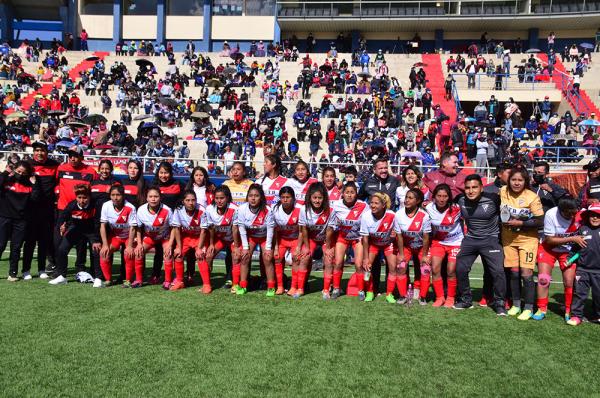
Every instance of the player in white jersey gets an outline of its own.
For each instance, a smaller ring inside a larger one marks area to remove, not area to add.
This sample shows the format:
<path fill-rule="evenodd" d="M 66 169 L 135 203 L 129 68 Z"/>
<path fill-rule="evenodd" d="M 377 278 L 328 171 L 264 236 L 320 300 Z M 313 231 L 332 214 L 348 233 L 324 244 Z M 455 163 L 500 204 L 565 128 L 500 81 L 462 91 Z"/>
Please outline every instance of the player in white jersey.
<path fill-rule="evenodd" d="M 294 176 L 287 181 L 286 186 L 290 186 L 294 190 L 296 197 L 296 205 L 305 205 L 305 199 L 311 185 L 319 181 L 309 175 L 309 167 L 304 161 L 300 160 L 294 165 Z"/>
<path fill-rule="evenodd" d="M 421 171 L 415 165 L 410 165 L 402 171 L 402 184 L 397 188 L 396 193 L 396 208 L 401 208 L 404 206 L 404 202 L 406 194 L 411 188 L 415 188 L 420 189 L 424 196 L 424 200 L 428 200 L 430 195 L 428 188 L 423 184 L 422 179 L 422 175 Z"/>
<path fill-rule="evenodd" d="M 161 203 L 161 194 L 159 188 L 153 187 L 147 190 L 146 199 L 147 203 L 139 207 L 137 211 L 137 224 L 136 241 L 143 243 L 137 245 L 135 250 L 136 254 L 136 261 L 143 263 L 145 262 L 145 253 L 153 248 L 162 247 L 163 251 L 163 257 L 166 270 L 173 266 L 173 253 L 175 241 L 175 233 L 171 227 L 172 217 L 172 210 L 167 206 Z M 165 290 L 170 289 L 171 284 L 166 281 L 162 285 Z"/>
<path fill-rule="evenodd" d="M 189 181 L 186 187 L 186 190 L 192 190 L 195 192 L 198 204 L 204 208 L 205 208 L 212 203 L 214 187 L 209 178 L 208 173 L 205 168 L 200 166 L 196 166 L 190 174 Z"/>
<path fill-rule="evenodd" d="M 565 306 L 565 314 L 569 315 L 573 294 L 573 287 L 576 270 L 575 264 L 567 265 L 568 256 L 572 245 L 576 244 L 581 247 L 585 247 L 585 242 L 578 232 L 582 222 L 577 201 L 569 196 L 560 199 L 557 206 L 547 211 L 544 220 L 544 236 L 538 249 L 537 262 L 538 268 L 537 305 L 538 309 L 532 318 L 536 320 L 541 320 L 545 318 L 548 302 L 548 293 L 553 268 L 557 262 L 561 270 L 564 288 Z"/>
<path fill-rule="evenodd" d="M 214 259 L 219 252 L 229 247 L 232 254 L 232 275 L 233 285 L 239 285 L 240 273 L 241 273 L 240 254 L 241 244 L 237 236 L 233 234 L 234 218 L 237 207 L 232 202 L 231 192 L 227 186 L 222 185 L 215 190 L 213 203 L 206 208 L 205 215 L 202 220 L 202 228 L 207 230 L 206 239 L 206 260 L 211 270 L 212 268 Z M 235 289 L 231 288 L 231 293 L 235 293 Z"/>
<path fill-rule="evenodd" d="M 371 274 L 371 267 L 376 258 L 382 253 L 386 259 L 388 270 L 388 292 L 390 289 L 390 283 L 392 292 L 396 281 L 396 272 L 397 262 L 396 258 L 397 250 L 395 244 L 394 221 L 395 213 L 390 210 L 391 200 L 387 194 L 380 192 L 376 192 L 370 196 L 369 202 L 370 210 L 364 211 L 361 217 L 360 228 L 360 234 L 362 238 L 363 256 L 361 269 L 357 273 L 358 275 L 357 280 L 359 292 L 359 300 L 368 302 L 374 300 L 374 293 L 373 278 Z M 390 295 L 394 303 L 393 295 L 388 293 L 387 301 L 390 301 Z M 364 291 L 365 289 L 364 282 L 367 282 L 366 291 L 366 295 Z"/>
<path fill-rule="evenodd" d="M 317 247 L 322 247 L 324 256 L 323 258 L 324 267 L 328 267 L 333 260 L 333 248 L 327 247 L 326 236 L 326 231 L 330 215 L 330 208 L 326 189 L 323 183 L 318 182 L 310 186 L 305 198 L 306 204 L 301 207 L 299 219 L 300 232 L 300 236 L 295 256 L 300 257 L 300 264 L 297 276 L 297 281 L 292 282 L 293 286 L 297 282 L 297 290 L 292 297 L 298 298 L 304 294 L 305 281 L 312 265 L 312 259 Z"/>
<path fill-rule="evenodd" d="M 176 243 L 177 243 L 174 253 L 175 263 L 175 280 L 169 290 L 178 290 L 185 287 L 184 278 L 184 259 L 193 255 L 198 264 L 199 269 L 203 284 L 201 292 L 208 295 L 212 290 L 210 283 L 210 271 L 205 259 L 205 254 L 206 246 L 203 244 L 206 240 L 204 236 L 207 232 L 201 228 L 205 210 L 205 208 L 198 204 L 196 195 L 193 190 L 186 190 L 183 195 L 182 204 L 175 209 L 171 225 L 175 230 Z M 170 281 L 171 273 L 166 270 L 165 272 Z"/>
<path fill-rule="evenodd" d="M 292 188 L 288 187 L 283 187 L 279 192 L 279 202 L 272 207 L 273 220 L 275 228 L 274 235 L 274 251 L 275 273 L 277 285 L 276 296 L 285 293 L 283 281 L 285 259 L 288 252 L 292 259 L 292 281 L 297 282 L 297 276 L 299 265 L 299 261 L 295 254 L 296 248 L 298 247 L 300 207 L 295 205 L 295 195 Z M 292 285 L 289 294 L 293 295 L 297 291 L 297 286 Z"/>
<path fill-rule="evenodd" d="M 256 182 L 261 184 L 267 200 L 267 205 L 272 206 L 278 202 L 280 189 L 286 185 L 288 178 L 280 175 L 281 161 L 279 157 L 271 154 L 265 157 L 264 170 L 264 176 L 257 179 Z"/>
<path fill-rule="evenodd" d="M 327 166 L 322 169 L 321 179 L 327 190 L 328 198 L 332 207 L 333 203 L 341 198 L 342 193 L 337 184 L 336 178 L 336 172 L 334 168 L 330 166 Z"/>
<path fill-rule="evenodd" d="M 275 279 L 273 261 L 272 243 L 274 228 L 274 224 L 271 209 L 267 206 L 265 195 L 260 184 L 254 183 L 249 187 L 246 202 L 239 207 L 236 212 L 234 226 L 235 224 L 234 233 L 238 232 L 242 246 L 241 257 L 241 274 L 239 286 L 236 286 L 236 295 L 243 295 L 247 293 L 248 279 L 251 266 L 252 254 L 257 247 L 260 247 L 262 259 L 264 266 L 267 283 L 267 297 L 275 297 Z"/>
<path fill-rule="evenodd" d="M 100 251 L 100 266 L 106 281 L 110 281 L 111 279 L 113 260 L 113 252 L 122 251 L 125 264 L 125 275 L 124 286 L 131 286 L 135 265 L 135 256 L 134 252 L 135 238 L 135 228 L 137 224 L 136 208 L 124 199 L 124 189 L 122 185 L 113 185 L 110 189 L 109 193 L 111 200 L 103 204 L 100 217 L 100 235 L 102 242 L 102 247 Z M 140 287 L 142 283 L 142 268 L 135 269 L 135 287 Z"/>
<path fill-rule="evenodd" d="M 432 231 L 430 252 L 431 256 L 432 280 L 433 289 L 436 296 L 436 300 L 433 304 L 434 307 L 444 306 L 450 309 L 454 305 L 457 285 L 456 272 L 456 257 L 459 251 L 463 236 L 463 227 L 461 219 L 460 207 L 452 202 L 452 195 L 450 187 L 446 184 L 439 184 L 434 190 L 432 195 L 433 199 L 432 203 L 426 206 L 426 210 L 430 218 Z M 444 299 L 444 289 L 441 269 L 444 258 L 447 258 L 447 297 Z"/>
<path fill-rule="evenodd" d="M 329 290 L 328 284 L 333 281 L 333 290 L 331 294 L 331 298 L 335 299 L 341 295 L 341 282 L 345 257 L 348 248 L 353 247 L 355 267 L 357 274 L 361 269 L 363 254 L 363 249 L 360 231 L 361 216 L 367 208 L 367 204 L 357 199 L 357 189 L 355 183 L 347 183 L 342 190 L 342 199 L 333 202 L 331 215 L 328 227 L 327 238 L 329 247 L 335 247 L 334 260 L 331 273 L 324 272 L 324 292 Z"/>
<path fill-rule="evenodd" d="M 429 288 L 429 278 L 431 271 L 431 260 L 429 252 L 431 227 L 430 218 L 426 211 L 421 208 L 424 196 L 421 190 L 412 187 L 406 194 L 403 208 L 396 213 L 394 229 L 397 235 L 398 253 L 398 260 L 399 268 L 397 272 L 397 284 L 400 295 L 398 302 L 402 304 L 406 302 L 406 297 L 408 281 L 408 272 L 407 261 L 413 260 L 415 276 L 415 291 L 419 289 L 421 305 L 426 305 L 426 298 Z"/>

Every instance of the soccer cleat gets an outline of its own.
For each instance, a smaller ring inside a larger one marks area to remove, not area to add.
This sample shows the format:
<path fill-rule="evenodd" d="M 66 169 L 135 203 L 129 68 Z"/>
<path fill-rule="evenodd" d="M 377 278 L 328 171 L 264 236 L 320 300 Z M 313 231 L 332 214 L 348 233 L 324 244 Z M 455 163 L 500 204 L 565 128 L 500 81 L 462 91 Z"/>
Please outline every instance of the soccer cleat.
<path fill-rule="evenodd" d="M 64 276 L 60 275 L 50 281 L 49 280 L 49 284 L 54 285 L 58 285 L 67 284 L 68 281 L 67 280 Z"/>
<path fill-rule="evenodd" d="M 361 290 L 362 291 L 359 291 L 357 296 L 358 296 L 359 301 L 364 301 L 365 299 L 365 292 Z"/>
<path fill-rule="evenodd" d="M 517 317 L 518 320 L 522 320 L 523 321 L 528 320 L 532 318 L 533 314 L 532 310 L 526 309 Z"/>
<path fill-rule="evenodd" d="M 122 284 L 122 288 L 132 288 L 132 283 L 128 280 L 124 280 Z"/>
<path fill-rule="evenodd" d="M 157 276 L 153 276 L 149 279 L 148 283 L 151 285 L 156 285 L 160 284 L 160 278 Z"/>
<path fill-rule="evenodd" d="M 484 295 L 484 297 L 482 297 L 478 304 L 481 307 L 487 307 L 488 305 L 487 299 Z"/>
<path fill-rule="evenodd" d="M 328 292 L 330 291 L 323 290 L 322 293 L 322 299 L 325 300 L 329 300 L 331 297 L 330 293 Z"/>
<path fill-rule="evenodd" d="M 342 294 L 342 293 L 341 289 L 333 289 L 332 293 L 331 294 L 331 299 L 335 299 L 339 298 Z"/>
<path fill-rule="evenodd" d="M 436 298 L 436 299 L 432 305 L 434 307 L 442 307 L 445 303 L 445 301 L 443 297 L 438 297 L 440 298 Z"/>
<path fill-rule="evenodd" d="M 426 306 L 427 304 L 427 300 L 424 298 L 419 298 L 418 303 L 422 306 Z"/>
<path fill-rule="evenodd" d="M 495 311 L 497 316 L 507 316 L 507 311 L 504 306 L 505 305 L 498 305 L 497 307 L 496 305 Z"/>
<path fill-rule="evenodd" d="M 287 295 L 292 297 L 296 294 L 298 289 L 296 288 L 291 288 L 287 291 Z"/>
<path fill-rule="evenodd" d="M 533 314 L 532 319 L 537 320 L 535 321 L 540 321 L 544 319 L 546 315 L 546 312 L 542 311 L 543 310 L 538 309 L 534 315 Z"/>
<path fill-rule="evenodd" d="M 453 297 L 448 297 L 445 299 L 444 306 L 444 307 L 448 308 L 452 308 L 455 303 L 455 298 Z"/>
<path fill-rule="evenodd" d="M 105 286 L 102 280 L 98 278 L 95 278 L 92 286 L 95 288 L 101 288 L 105 287 Z"/>
<path fill-rule="evenodd" d="M 468 303 L 460 301 L 454 304 L 452 308 L 458 310 L 470 309 L 474 307 L 473 306 L 472 303 Z"/>
<path fill-rule="evenodd" d="M 283 295 L 285 292 L 284 288 L 282 287 L 278 287 L 276 290 L 275 295 Z"/>
<path fill-rule="evenodd" d="M 22 277 L 24 281 L 28 281 L 33 279 L 32 274 L 31 276 L 30 272 L 24 272 Z"/>
<path fill-rule="evenodd" d="M 10 275 L 7 277 L 7 281 L 11 282 L 15 282 L 19 281 L 19 278 L 15 276 L 10 276 Z"/>
<path fill-rule="evenodd" d="M 573 326 L 577 326 L 581 324 L 581 319 L 575 316 L 573 317 L 572 317 L 568 320 L 565 322 L 569 325 Z"/>
<path fill-rule="evenodd" d="M 291 296 L 295 299 L 297 299 L 303 296 L 304 295 L 304 291 L 300 289 L 297 289 L 293 296 Z"/>
<path fill-rule="evenodd" d="M 198 289 L 199 292 L 203 294 L 210 294 L 212 291 L 212 287 L 209 285 L 205 285 L 207 284 L 203 285 L 201 289 Z"/>
<path fill-rule="evenodd" d="M 566 312 L 564 317 L 566 322 L 567 321 L 570 319 L 570 313 Z"/>
<path fill-rule="evenodd" d="M 367 292 L 364 301 L 367 302 L 371 302 L 373 301 L 375 297 L 374 292 Z"/>
<path fill-rule="evenodd" d="M 176 281 L 170 286 L 169 291 L 174 291 L 182 289 L 184 289 L 186 285 L 185 284 L 183 281 Z"/>
<path fill-rule="evenodd" d="M 141 288 L 142 286 L 142 282 L 138 281 L 135 281 L 135 282 L 131 284 L 131 288 Z"/>
<path fill-rule="evenodd" d="M 49 278 L 48 272 L 47 274 L 45 271 L 43 271 L 39 273 L 39 277 L 40 279 L 44 279 L 44 280 Z"/>
<path fill-rule="evenodd" d="M 399 297 L 399 298 L 396 302 L 396 304 L 404 305 L 405 304 L 409 301 L 408 300 L 406 297 Z"/>
<path fill-rule="evenodd" d="M 510 316 L 516 316 L 520 314 L 521 313 L 521 309 L 520 307 L 512 306 L 508 311 L 507 315 L 508 314 Z"/>
<path fill-rule="evenodd" d="M 164 283 L 163 281 L 162 288 L 165 290 L 169 290 L 171 286 L 171 283 L 166 281 Z"/>
<path fill-rule="evenodd" d="M 247 289 L 245 288 L 239 287 L 241 286 L 236 286 L 236 289 L 235 294 L 238 295 L 245 295 L 247 293 Z"/>
<path fill-rule="evenodd" d="M 275 288 L 270 288 L 267 290 L 266 297 L 275 297 L 275 292 L 276 294 Z"/>
<path fill-rule="evenodd" d="M 226 280 L 224 286 L 223 284 L 223 289 L 230 289 L 234 286 L 233 285 L 231 280 Z"/>
<path fill-rule="evenodd" d="M 389 294 L 387 294 L 385 300 L 386 298 L 386 302 L 393 304 L 397 301 L 392 293 Z"/>

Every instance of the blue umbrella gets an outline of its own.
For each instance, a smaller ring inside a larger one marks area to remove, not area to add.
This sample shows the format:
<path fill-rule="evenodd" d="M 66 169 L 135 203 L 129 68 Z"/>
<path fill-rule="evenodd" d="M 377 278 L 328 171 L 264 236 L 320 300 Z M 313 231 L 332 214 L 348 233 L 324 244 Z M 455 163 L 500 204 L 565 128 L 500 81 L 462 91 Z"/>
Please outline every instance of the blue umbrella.
<path fill-rule="evenodd" d="M 59 142 L 54 146 L 59 147 L 64 147 L 68 148 L 74 145 L 75 144 L 71 141 L 67 140 L 63 140 Z"/>
<path fill-rule="evenodd" d="M 593 49 L 595 48 L 594 44 L 588 43 L 581 43 L 579 46 L 585 49 Z"/>
<path fill-rule="evenodd" d="M 9 47 L 5 45 L 1 45 L 0 48 L 0 54 L 1 54 L 5 55 L 9 53 L 10 49 Z"/>
<path fill-rule="evenodd" d="M 592 119 L 588 119 L 578 123 L 578 126 L 595 127 L 600 126 L 600 122 L 596 120 Z"/>

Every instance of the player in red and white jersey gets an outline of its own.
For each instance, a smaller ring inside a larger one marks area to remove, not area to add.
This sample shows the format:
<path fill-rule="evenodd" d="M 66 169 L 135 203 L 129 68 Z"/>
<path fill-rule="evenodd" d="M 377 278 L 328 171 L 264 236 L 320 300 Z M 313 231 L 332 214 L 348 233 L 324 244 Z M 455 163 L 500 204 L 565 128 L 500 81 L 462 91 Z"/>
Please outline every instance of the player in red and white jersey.
<path fill-rule="evenodd" d="M 565 315 L 569 316 L 573 293 L 573 286 L 576 270 L 575 264 L 567 266 L 568 257 L 572 244 L 576 244 L 582 247 L 586 246 L 583 237 L 577 233 L 582 221 L 577 201 L 571 197 L 564 197 L 559 200 L 558 206 L 547 211 L 544 218 L 544 236 L 542 242 L 539 246 L 537 258 L 538 268 L 537 303 L 538 310 L 532 317 L 536 320 L 543 320 L 547 311 L 548 299 L 548 293 L 553 268 L 557 262 L 562 272 L 565 302 Z"/>
<path fill-rule="evenodd" d="M 287 181 L 286 186 L 290 186 L 294 190 L 296 197 L 296 205 L 304 205 L 307 194 L 311 185 L 319 181 L 314 178 L 309 176 L 309 168 L 307 163 L 301 160 L 299 160 L 294 167 L 294 176 Z"/>
<path fill-rule="evenodd" d="M 354 254 L 354 260 L 357 273 L 360 271 L 363 257 L 363 249 L 360 231 L 361 218 L 363 213 L 368 207 L 365 202 L 358 200 L 357 195 L 357 186 L 353 183 L 347 183 L 342 189 L 342 199 L 333 202 L 331 215 L 327 233 L 328 247 L 335 247 L 334 257 L 334 261 L 330 270 L 324 270 L 324 293 L 329 291 L 329 285 L 333 280 L 333 290 L 330 297 L 334 299 L 340 296 L 341 292 L 341 282 L 345 257 L 348 247 L 352 247 Z"/>
<path fill-rule="evenodd" d="M 404 201 L 404 207 L 400 208 L 396 214 L 394 229 L 397 235 L 398 253 L 398 258 L 397 285 L 399 290 L 400 296 L 398 303 L 402 304 L 406 302 L 406 298 L 408 279 L 408 261 L 412 260 L 414 265 L 415 275 L 415 280 L 420 279 L 420 284 L 419 289 L 421 306 L 426 304 L 426 298 L 429 288 L 429 276 L 431 272 L 431 260 L 429 252 L 431 227 L 430 218 L 427 212 L 421 208 L 424 198 L 422 191 L 416 188 L 411 188 L 406 194 Z"/>
<path fill-rule="evenodd" d="M 336 172 L 334 168 L 330 166 L 326 166 L 322 172 L 321 178 L 327 190 L 329 202 L 331 207 L 335 201 L 341 199 L 342 193 L 338 186 L 336 181 L 337 177 L 336 176 Z"/>
<path fill-rule="evenodd" d="M 266 197 L 268 206 L 272 206 L 278 202 L 280 189 L 288 183 L 288 178 L 280 175 L 281 161 L 279 157 L 271 154 L 265 157 L 264 170 L 264 176 L 256 180 L 262 187 Z"/>
<path fill-rule="evenodd" d="M 207 238 L 206 261 L 211 270 L 216 255 L 227 247 L 231 248 L 232 258 L 232 278 L 234 287 L 239 285 L 241 269 L 240 258 L 240 252 L 241 246 L 238 236 L 233 234 L 234 221 L 237 208 L 232 202 L 231 192 L 227 186 L 222 185 L 215 190 L 213 203 L 206 208 L 205 216 L 202 220 L 202 228 L 208 231 L 206 238 Z M 232 287 L 231 293 L 236 293 Z"/>
<path fill-rule="evenodd" d="M 388 268 L 388 281 L 387 286 L 388 296 L 387 301 L 391 297 L 393 303 L 393 292 L 396 281 L 396 265 L 397 267 L 396 254 L 394 224 L 395 213 L 390 210 L 391 204 L 391 200 L 387 194 L 381 192 L 377 192 L 371 195 L 369 202 L 370 209 L 363 212 L 360 223 L 360 234 L 362 237 L 363 255 L 361 268 L 357 271 L 357 281 L 359 292 L 359 300 L 368 302 L 374 300 L 374 292 L 373 279 L 371 273 L 372 264 L 382 251 L 385 256 Z M 364 291 L 365 289 L 364 282 L 367 282 L 366 291 L 366 296 Z"/>
<path fill-rule="evenodd" d="M 436 186 L 433 192 L 433 202 L 426 206 L 426 210 L 430 218 L 432 232 L 431 237 L 431 246 L 430 251 L 431 257 L 432 279 L 433 288 L 436 298 L 432 306 L 437 307 L 444 306 L 450 309 L 454 305 L 457 285 L 456 272 L 456 257 L 459 251 L 463 236 L 463 226 L 461 220 L 460 207 L 452 202 L 452 195 L 450 187 L 446 184 L 441 184 Z M 444 299 L 444 289 L 441 271 L 442 265 L 444 258 L 447 258 L 447 297 Z"/>
<path fill-rule="evenodd" d="M 102 247 L 100 251 L 100 266 L 106 281 L 110 282 L 111 278 L 113 261 L 113 252 L 122 251 L 125 264 L 125 279 L 123 285 L 126 287 L 141 287 L 142 283 L 143 269 L 141 262 L 135 267 L 135 256 L 134 250 L 135 244 L 135 228 L 137 225 L 137 213 L 135 207 L 130 203 L 125 200 L 124 186 L 120 185 L 114 185 L 109 189 L 110 201 L 105 202 L 102 206 L 100 218 L 100 235 L 102 243 Z M 131 282 L 135 269 L 135 280 L 133 284 Z"/>
<path fill-rule="evenodd" d="M 141 243 L 136 246 L 136 266 L 141 265 L 145 262 L 145 253 L 151 249 L 161 246 L 163 250 L 163 257 L 165 270 L 173 266 L 173 253 L 175 242 L 175 233 L 171 225 L 173 215 L 172 210 L 161 202 L 161 194 L 158 187 L 152 187 L 147 190 L 146 197 L 147 203 L 139 207 L 137 211 L 137 234 L 136 241 Z M 162 287 L 167 291 L 172 285 L 165 280 Z"/>
<path fill-rule="evenodd" d="M 272 207 L 273 220 L 275 229 L 273 241 L 274 251 L 273 249 L 275 268 L 275 273 L 277 285 L 276 295 L 280 295 L 285 292 L 283 282 L 285 258 L 287 253 L 292 257 L 292 280 L 297 282 L 297 275 L 299 267 L 299 261 L 295 254 L 296 248 L 298 247 L 300 207 L 295 205 L 295 195 L 293 189 L 286 186 L 281 189 L 279 193 L 279 202 Z M 297 290 L 297 286 L 291 288 Z"/>
<path fill-rule="evenodd" d="M 197 198 L 196 193 L 192 190 L 186 190 L 183 195 L 182 204 L 175 209 L 171 225 L 175 228 L 176 247 L 174 253 L 175 263 L 174 261 L 176 278 L 169 290 L 178 290 L 185 287 L 184 278 L 184 260 L 189 256 L 193 255 L 198 264 L 203 286 L 200 290 L 203 294 L 208 294 L 212 291 L 210 283 L 210 273 L 208 265 L 205 260 L 205 241 L 204 237 L 205 231 L 201 227 L 205 211 L 204 207 L 197 203 Z M 165 270 L 170 282 L 171 273 Z"/>
<path fill-rule="evenodd" d="M 324 256 L 323 257 L 324 268 L 329 267 L 333 259 L 333 248 L 327 247 L 326 236 L 326 231 L 330 215 L 330 208 L 326 189 L 323 183 L 319 182 L 311 185 L 306 194 L 305 199 L 306 204 L 301 207 L 299 219 L 300 235 L 296 252 L 296 257 L 300 257 L 300 264 L 296 281 L 292 280 L 292 289 L 287 293 L 296 298 L 303 296 L 306 279 L 312 265 L 312 258 L 317 247 L 322 247 Z"/>
<path fill-rule="evenodd" d="M 246 294 L 247 290 L 249 273 L 251 265 L 252 254 L 257 247 L 260 247 L 267 283 L 267 297 L 275 297 L 275 279 L 273 263 L 272 240 L 273 240 L 274 224 L 271 210 L 267 204 L 265 195 L 260 184 L 254 183 L 249 187 L 245 203 L 238 207 L 235 217 L 235 224 L 234 235 L 236 231 L 239 235 L 242 247 L 241 256 L 241 274 L 239 286 L 236 286 L 236 294 L 241 295 Z"/>

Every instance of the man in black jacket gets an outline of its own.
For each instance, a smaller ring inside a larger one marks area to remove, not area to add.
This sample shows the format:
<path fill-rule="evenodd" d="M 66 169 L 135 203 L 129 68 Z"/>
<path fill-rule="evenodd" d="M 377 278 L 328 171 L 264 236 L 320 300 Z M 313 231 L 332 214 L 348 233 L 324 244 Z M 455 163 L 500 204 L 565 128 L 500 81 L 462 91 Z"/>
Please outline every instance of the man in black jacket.
<path fill-rule="evenodd" d="M 544 212 L 546 212 L 550 209 L 557 206 L 559 199 L 566 195 L 567 191 L 557 184 L 552 182 L 548 177 L 550 167 L 548 163 L 544 161 L 534 162 L 532 178 L 531 189 L 534 192 L 540 197 Z"/>

